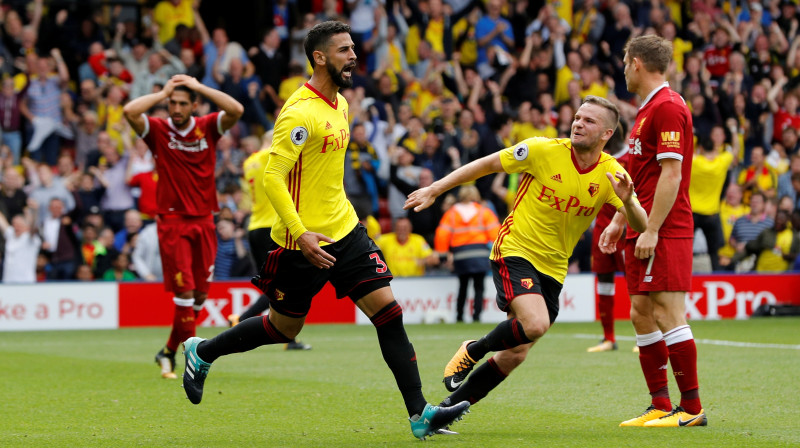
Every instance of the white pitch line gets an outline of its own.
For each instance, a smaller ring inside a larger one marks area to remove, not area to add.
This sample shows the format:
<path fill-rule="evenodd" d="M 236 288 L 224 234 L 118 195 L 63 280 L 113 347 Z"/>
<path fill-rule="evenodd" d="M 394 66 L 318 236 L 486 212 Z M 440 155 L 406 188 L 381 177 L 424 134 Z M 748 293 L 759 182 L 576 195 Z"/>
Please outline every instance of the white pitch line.
<path fill-rule="evenodd" d="M 695 339 L 696 343 L 712 345 L 749 348 L 769 348 L 793 350 L 800 350 L 800 345 L 764 343 L 759 343 L 743 342 L 722 340 L 702 339 Z M 576 334 L 572 336 L 581 339 L 597 339 L 599 335 L 583 334 Z M 636 341 L 635 337 L 627 336 L 616 336 L 616 339 L 627 341 Z"/>

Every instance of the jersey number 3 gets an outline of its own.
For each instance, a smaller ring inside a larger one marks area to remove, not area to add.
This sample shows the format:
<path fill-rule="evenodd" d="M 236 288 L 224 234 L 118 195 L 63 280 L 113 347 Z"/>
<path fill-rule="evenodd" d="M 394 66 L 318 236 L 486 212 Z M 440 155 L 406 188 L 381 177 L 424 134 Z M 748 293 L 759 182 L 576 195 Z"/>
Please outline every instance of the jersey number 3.
<path fill-rule="evenodd" d="M 369 258 L 375 260 L 378 265 L 379 266 L 375 269 L 377 273 L 381 274 L 385 273 L 388 269 L 386 264 L 380 257 L 378 253 L 373 253 L 371 254 L 370 254 Z"/>

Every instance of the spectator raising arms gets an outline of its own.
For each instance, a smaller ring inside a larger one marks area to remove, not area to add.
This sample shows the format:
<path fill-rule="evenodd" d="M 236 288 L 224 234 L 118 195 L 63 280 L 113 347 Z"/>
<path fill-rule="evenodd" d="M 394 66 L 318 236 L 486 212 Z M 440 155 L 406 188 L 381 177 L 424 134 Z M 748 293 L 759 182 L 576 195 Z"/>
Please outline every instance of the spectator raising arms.
<path fill-rule="evenodd" d="M 5 239 L 5 249 L 3 256 L 2 283 L 36 283 L 36 261 L 42 241 L 35 229 L 35 216 L 38 206 L 30 199 L 29 204 L 24 213 L 13 215 L 10 224 L 4 215 L 0 213 L 0 229 Z"/>

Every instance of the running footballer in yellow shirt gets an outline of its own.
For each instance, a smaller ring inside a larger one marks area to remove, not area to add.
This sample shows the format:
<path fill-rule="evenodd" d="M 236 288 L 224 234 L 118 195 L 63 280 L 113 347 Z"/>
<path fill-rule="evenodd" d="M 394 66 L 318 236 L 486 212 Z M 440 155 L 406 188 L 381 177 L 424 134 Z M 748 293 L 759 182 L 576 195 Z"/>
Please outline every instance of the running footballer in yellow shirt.
<path fill-rule="evenodd" d="M 508 319 L 480 339 L 465 341 L 443 371 L 445 387 L 452 393 L 443 404 L 468 400 L 473 404 L 484 397 L 522 363 L 534 342 L 546 333 L 558 314 L 560 292 L 567 272 L 568 260 L 579 238 L 589 226 L 604 204 L 611 204 L 629 220 L 633 229 L 644 230 L 647 222 L 646 213 L 637 200 L 628 174 L 614 158 L 602 151 L 618 125 L 619 113 L 615 105 L 604 98 L 588 96 L 575 114 L 569 139 L 532 138 L 466 165 L 428 187 L 415 191 L 410 195 L 404 208 L 419 211 L 431 205 L 436 197 L 456 186 L 494 172 L 522 173 L 512 211 L 502 224 L 490 256 L 499 308 L 507 312 Z M 496 352 L 492 358 L 478 367 L 465 383 L 466 378 L 478 361 L 490 352 Z"/>
<path fill-rule="evenodd" d="M 338 298 L 348 297 L 374 324 L 382 355 L 394 377 L 408 413 L 412 436 L 422 439 L 437 433 L 461 418 L 468 411 L 469 403 L 465 401 L 447 407 L 429 404 L 423 395 L 415 351 L 407 336 L 403 322 L 403 310 L 396 301 L 389 286 L 392 276 L 381 251 L 358 221 L 354 208 L 345 195 L 343 182 L 345 155 L 349 140 L 348 102 L 339 92 L 340 88 L 352 87 L 356 60 L 355 47 L 347 24 L 336 21 L 327 21 L 313 26 L 304 39 L 305 52 L 313 68 L 311 79 L 294 92 L 284 105 L 275 123 L 274 137 L 264 174 L 264 190 L 278 216 L 272 225 L 271 236 L 274 244 L 254 282 L 269 297 L 271 310 L 267 316 L 250 318 L 208 340 L 192 337 L 184 343 L 187 366 L 184 375 L 184 389 L 191 402 L 197 404 L 201 401 L 206 377 L 212 362 L 221 356 L 248 351 L 263 345 L 290 342 L 303 327 L 314 296 L 330 281 Z"/>

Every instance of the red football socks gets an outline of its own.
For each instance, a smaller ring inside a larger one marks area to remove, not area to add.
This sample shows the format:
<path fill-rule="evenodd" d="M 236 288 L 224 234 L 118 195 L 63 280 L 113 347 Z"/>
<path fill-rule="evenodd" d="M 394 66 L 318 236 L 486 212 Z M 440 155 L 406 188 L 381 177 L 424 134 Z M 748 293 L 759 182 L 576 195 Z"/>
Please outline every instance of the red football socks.
<path fill-rule="evenodd" d="M 640 362 L 652 400 L 652 404 L 657 408 L 666 411 L 672 411 L 672 405 L 669 398 L 667 373 L 669 354 L 666 344 L 663 339 L 655 343 L 643 346 L 639 346 L 640 350 L 639 357 Z"/>
<path fill-rule="evenodd" d="M 604 334 L 603 339 L 608 341 L 615 342 L 614 323 L 614 315 L 613 311 L 614 303 L 614 296 L 604 295 L 599 295 L 598 306 L 600 319 Z"/>
<path fill-rule="evenodd" d="M 173 352 L 177 352 L 179 345 L 189 338 L 195 336 L 195 313 L 192 307 L 193 299 L 180 299 L 176 298 L 172 328 L 167 342 L 166 347 Z M 179 304 L 178 301 L 186 301 L 192 302 L 187 305 Z"/>
<path fill-rule="evenodd" d="M 678 387 L 681 392 L 681 399 L 680 406 L 687 412 L 691 414 L 699 414 L 702 408 L 699 396 L 699 386 L 697 372 L 697 352 L 695 342 L 689 326 L 684 325 L 665 333 L 665 340 L 668 345 L 669 358 Z"/>

